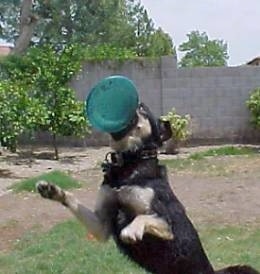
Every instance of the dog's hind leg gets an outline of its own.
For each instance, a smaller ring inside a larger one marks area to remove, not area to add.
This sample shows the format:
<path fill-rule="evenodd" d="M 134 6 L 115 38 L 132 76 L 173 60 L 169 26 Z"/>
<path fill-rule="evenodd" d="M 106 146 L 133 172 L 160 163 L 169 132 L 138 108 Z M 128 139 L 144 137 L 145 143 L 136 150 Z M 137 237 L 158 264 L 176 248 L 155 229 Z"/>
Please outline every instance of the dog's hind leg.
<path fill-rule="evenodd" d="M 172 232 L 167 222 L 161 218 L 154 214 L 155 215 L 139 215 L 127 226 L 121 231 L 120 237 L 122 241 L 129 243 L 133 243 L 137 241 L 142 240 L 144 234 L 147 233 L 156 236 L 165 240 L 172 240 L 174 237 Z"/>
<path fill-rule="evenodd" d="M 96 206 L 95 211 L 90 210 L 84 206 L 76 199 L 72 193 L 63 190 L 59 187 L 53 184 L 48 183 L 44 181 L 37 182 L 36 188 L 43 198 L 47 198 L 59 202 L 70 209 L 73 214 L 84 224 L 89 232 L 96 238 L 101 241 L 107 240 L 110 235 L 110 218 L 111 210 L 113 210 L 114 198 L 114 193 L 111 188 L 106 186 L 102 186 L 99 192 Z"/>

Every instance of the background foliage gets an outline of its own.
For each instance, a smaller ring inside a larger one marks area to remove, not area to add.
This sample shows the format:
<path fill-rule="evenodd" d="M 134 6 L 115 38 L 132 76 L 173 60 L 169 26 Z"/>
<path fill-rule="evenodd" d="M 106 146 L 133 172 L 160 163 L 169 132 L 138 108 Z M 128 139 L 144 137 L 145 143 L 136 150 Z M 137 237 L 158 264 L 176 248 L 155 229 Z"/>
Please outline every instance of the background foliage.
<path fill-rule="evenodd" d="M 251 118 L 251 123 L 255 128 L 260 129 L 260 88 L 257 88 L 253 90 L 249 98 L 246 103 L 248 108 L 250 112 Z"/>
<path fill-rule="evenodd" d="M 32 7 L 29 13 L 37 23 L 30 39 L 31 45 L 43 45 L 47 43 L 55 46 L 61 48 L 68 44 L 73 44 L 78 43 L 87 46 L 97 46 L 105 44 L 109 44 L 113 47 L 124 48 L 134 51 L 139 56 L 151 56 L 168 55 L 174 52 L 172 40 L 162 29 L 156 28 L 152 20 L 139 0 L 103 0 L 99 1 L 87 0 L 63 0 L 43 1 L 32 1 Z M 15 43 L 19 36 L 21 27 L 20 17 L 20 7 L 24 0 L 8 1 L 4 0 L 0 0 L 0 14 L 1 22 L 0 32 L 1 38 L 9 42 Z"/>
<path fill-rule="evenodd" d="M 228 58 L 227 48 L 227 44 L 222 40 L 210 40 L 208 36 L 205 32 L 193 31 L 187 34 L 188 40 L 180 45 L 179 50 L 184 53 L 184 55 L 179 64 L 182 67 L 199 67 L 220 66 L 226 66 Z"/>
<path fill-rule="evenodd" d="M 191 121 L 190 115 L 186 114 L 187 115 L 181 115 L 176 112 L 175 108 L 173 108 L 173 109 L 163 116 L 160 118 L 164 121 L 169 121 L 171 126 L 172 133 L 172 137 L 170 141 L 167 142 L 166 147 L 166 151 L 164 151 L 168 154 L 175 154 L 179 153 L 179 148 L 180 144 L 188 138 L 191 133 L 189 129 L 190 119 Z"/>
<path fill-rule="evenodd" d="M 188 128 L 190 120 L 190 116 L 188 114 L 186 115 L 181 115 L 176 112 L 175 108 L 173 108 L 173 109 L 166 114 L 167 115 L 160 117 L 165 121 L 169 121 L 171 126 L 172 134 L 173 132 L 172 139 L 176 142 L 180 142 L 186 140 L 190 133 L 189 129 Z"/>
<path fill-rule="evenodd" d="M 55 151 L 55 158 L 58 158 L 57 136 L 83 136 L 89 132 L 89 126 L 84 114 L 84 104 L 76 99 L 74 90 L 68 87 L 68 83 L 74 74 L 80 70 L 82 57 L 82 48 L 76 45 L 63 47 L 65 48 L 61 50 L 57 50 L 51 45 L 31 48 L 25 55 L 21 56 L 10 55 L 2 61 L 0 68 L 2 79 L 0 83 L 0 94 L 1 116 L 1 144 L 15 151 L 17 143 L 17 138 L 23 133 L 29 131 L 31 134 L 38 130 L 47 131 L 51 133 L 53 137 L 53 144 Z"/>
<path fill-rule="evenodd" d="M 25 87 L 22 83 L 9 81 L 8 80 L 0 82 L 0 110 L 1 108 L 0 117 L 0 144 L 9 148 L 13 153 L 16 149 L 17 143 L 17 138 L 27 129 L 38 128 L 36 127 L 44 123 L 45 117 L 45 107 L 39 103 L 38 98 L 34 98 L 29 95 Z"/>

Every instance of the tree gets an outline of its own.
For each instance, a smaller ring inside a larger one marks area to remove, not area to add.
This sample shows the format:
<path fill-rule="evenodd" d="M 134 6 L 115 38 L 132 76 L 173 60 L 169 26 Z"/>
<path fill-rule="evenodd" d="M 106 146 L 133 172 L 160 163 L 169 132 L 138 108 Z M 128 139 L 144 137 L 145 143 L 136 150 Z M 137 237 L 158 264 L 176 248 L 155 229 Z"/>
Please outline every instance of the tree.
<path fill-rule="evenodd" d="M 0 84 L 0 143 L 15 152 L 18 136 L 25 132 L 29 132 L 31 137 L 35 131 L 41 130 L 50 132 L 53 138 L 53 143 L 56 160 L 58 156 L 57 136 L 84 136 L 88 133 L 89 125 L 84 114 L 84 103 L 75 99 L 75 91 L 68 87 L 68 82 L 76 72 L 80 69 L 82 54 L 81 47 L 75 46 L 68 46 L 61 50 L 56 50 L 52 46 L 47 46 L 41 47 L 35 47 L 30 49 L 23 56 L 11 55 L 4 59 L 0 64 L 1 79 Z"/>
<path fill-rule="evenodd" d="M 20 9 L 20 0 L 0 0 L 0 35 L 2 39 L 7 41 L 10 42 L 14 42 L 14 39 L 16 39 L 18 34 L 17 23 L 18 25 L 18 20 L 17 20 Z"/>
<path fill-rule="evenodd" d="M 19 35 L 15 42 L 15 45 L 12 51 L 14 53 L 18 54 L 22 54 L 28 47 L 32 38 L 34 30 L 38 20 L 38 16 L 32 12 L 33 2 L 33 0 L 23 0 L 21 4 L 20 17 L 19 31 Z"/>
<path fill-rule="evenodd" d="M 23 53 L 29 45 L 42 45 L 46 43 L 54 45 L 57 48 L 61 48 L 68 44 L 80 43 L 86 46 L 111 45 L 111 47 L 125 48 L 134 50 L 138 56 L 149 56 L 149 54 L 165 55 L 173 53 L 172 39 L 160 29 L 156 29 L 152 20 L 139 0 L 102 0 L 98 1 L 90 0 L 46 0 L 42 1 L 38 0 L 13 0 L 9 1 L 5 0 L 0 0 L 0 13 L 1 25 L 0 29 L 2 38 L 15 44 L 14 52 Z"/>
<path fill-rule="evenodd" d="M 68 83 L 75 73 L 79 71 L 81 65 L 82 51 L 80 46 L 67 46 L 63 49 L 58 51 L 53 47 L 47 45 L 43 47 L 31 49 L 25 56 L 30 62 L 34 80 L 33 87 L 34 85 L 33 96 L 36 97 L 46 108 L 46 119 L 44 124 L 39 129 L 50 132 L 52 136 L 55 155 L 55 159 L 59 158 L 57 142 L 57 136 L 75 136 L 84 137 L 89 131 L 89 125 L 84 114 L 84 103 L 76 99 L 74 90 L 68 87 Z"/>
<path fill-rule="evenodd" d="M 151 35 L 150 40 L 150 45 L 148 49 L 147 50 L 147 56 L 151 56 L 176 55 L 176 51 L 173 45 L 173 43 L 171 37 L 160 28 L 159 28 Z"/>
<path fill-rule="evenodd" d="M 188 41 L 181 44 L 179 48 L 179 51 L 186 53 L 179 63 L 181 67 L 195 67 L 216 66 L 226 66 L 228 58 L 227 48 L 227 44 L 222 40 L 209 40 L 208 35 L 204 32 L 200 33 L 199 31 L 193 31 L 187 35 Z"/>
<path fill-rule="evenodd" d="M 0 110 L 1 108 L 0 117 L 0 145 L 8 148 L 13 152 L 15 152 L 17 147 L 17 140 L 19 136 L 27 130 L 32 130 L 36 128 L 45 123 L 46 116 L 46 111 L 45 106 L 41 104 L 37 98 L 31 97 L 28 91 L 28 86 L 23 83 L 25 82 L 5 80 L 0 82 Z"/>
<path fill-rule="evenodd" d="M 152 20 L 149 16 L 147 11 L 144 7 L 139 0 L 126 0 L 127 6 L 127 15 L 129 24 L 133 27 L 135 33 L 133 42 L 135 51 L 138 56 L 157 56 L 170 55 L 174 53 L 173 43 L 172 40 L 168 34 L 164 32 L 161 28 L 156 29 Z"/>
<path fill-rule="evenodd" d="M 99 43 L 105 39 L 106 41 L 118 33 L 109 30 L 114 29 L 116 25 L 123 29 L 127 23 L 123 4 L 123 0 L 96 1 L 90 0 L 46 0 L 42 1 L 38 0 L 0 0 L 1 37 L 5 40 L 14 43 L 21 33 L 27 32 L 26 40 L 28 40 L 29 34 L 31 35 L 30 40 L 32 44 L 42 44 L 47 43 L 55 45 L 62 45 L 70 43 L 85 43 L 89 45 Z M 129 32 L 126 29 L 124 36 L 125 38 Z M 33 28 L 36 31 L 32 32 Z"/>

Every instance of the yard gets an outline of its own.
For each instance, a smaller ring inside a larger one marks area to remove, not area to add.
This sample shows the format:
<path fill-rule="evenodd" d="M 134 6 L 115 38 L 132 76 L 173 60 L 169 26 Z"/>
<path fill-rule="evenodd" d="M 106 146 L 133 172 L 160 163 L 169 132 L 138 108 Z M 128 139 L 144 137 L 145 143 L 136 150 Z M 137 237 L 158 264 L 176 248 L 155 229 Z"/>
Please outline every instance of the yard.
<path fill-rule="evenodd" d="M 78 224 L 67 210 L 58 204 L 42 199 L 35 192 L 16 192 L 8 189 L 13 183 L 48 172 L 57 170 L 63 171 L 81 183 L 81 188 L 72 190 L 85 204 L 93 207 L 97 190 L 102 178 L 102 173 L 99 166 L 109 148 L 63 149 L 60 161 L 52 161 L 49 149 L 40 148 L 34 151 L 34 155 L 30 160 L 25 149 L 14 155 L 5 152 L 0 159 L 0 273 L 86 273 L 90 274 L 103 273 L 144 273 L 118 253 L 112 242 L 102 245 L 88 238 L 84 229 Z M 160 155 L 160 159 L 169 167 L 169 177 L 174 191 L 185 206 L 188 213 L 193 222 L 198 229 L 207 253 L 216 268 L 239 263 L 248 263 L 255 267 L 260 269 L 260 172 L 260 158 L 259 147 L 240 148 L 220 147 L 197 147 L 193 148 L 183 148 L 180 155 L 176 156 Z"/>

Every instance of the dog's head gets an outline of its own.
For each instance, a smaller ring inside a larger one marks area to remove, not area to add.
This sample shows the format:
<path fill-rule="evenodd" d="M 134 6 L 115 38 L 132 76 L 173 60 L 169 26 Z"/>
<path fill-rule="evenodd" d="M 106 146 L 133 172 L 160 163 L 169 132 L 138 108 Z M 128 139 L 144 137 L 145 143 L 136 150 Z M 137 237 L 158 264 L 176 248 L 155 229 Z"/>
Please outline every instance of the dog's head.
<path fill-rule="evenodd" d="M 121 131 L 116 133 L 111 133 L 110 144 L 111 148 L 117 152 L 130 151 L 136 151 L 141 149 L 145 149 L 147 150 L 152 149 L 156 149 L 161 146 L 162 146 L 163 142 L 171 138 L 172 134 L 170 123 L 167 121 L 163 121 L 154 117 L 154 116 L 147 106 L 145 104 L 141 103 L 137 109 L 136 114 L 134 118 L 131 122 L 128 127 Z"/>

